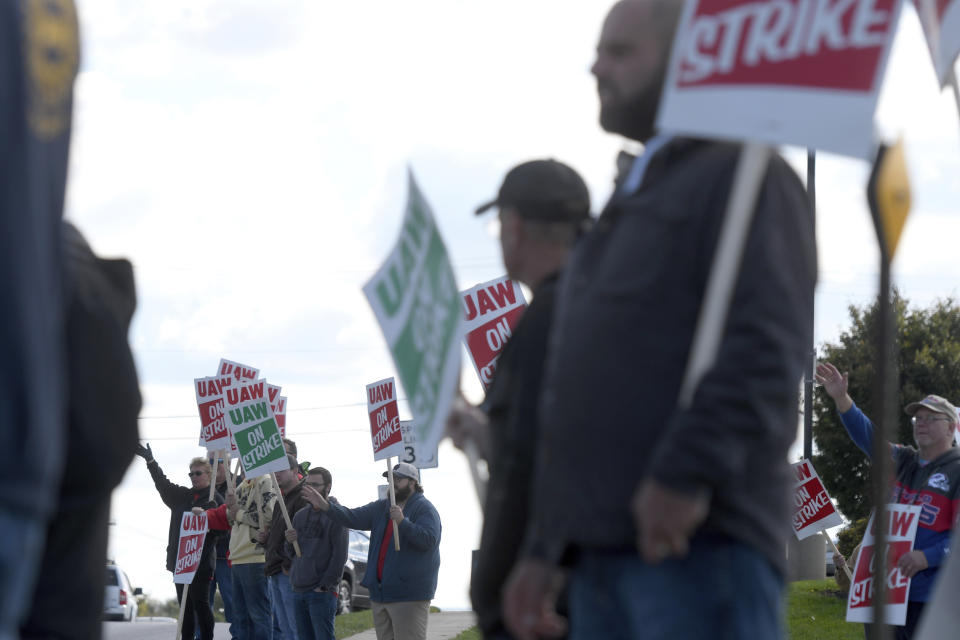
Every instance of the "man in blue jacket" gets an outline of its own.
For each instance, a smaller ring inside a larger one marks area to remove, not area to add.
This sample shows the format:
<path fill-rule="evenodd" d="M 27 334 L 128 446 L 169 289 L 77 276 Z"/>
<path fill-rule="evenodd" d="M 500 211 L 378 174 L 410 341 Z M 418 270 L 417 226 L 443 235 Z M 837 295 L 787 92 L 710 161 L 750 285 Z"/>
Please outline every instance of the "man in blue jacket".
<path fill-rule="evenodd" d="M 327 512 L 333 520 L 349 528 L 371 531 L 367 569 L 361 584 L 369 590 L 372 610 L 378 640 L 426 640 L 429 605 L 436 590 L 440 562 L 439 549 L 441 534 L 441 522 L 435 507 L 424 496 L 418 469 L 409 463 L 399 463 L 394 467 L 393 476 L 396 505 L 391 507 L 389 500 L 379 500 L 355 509 L 349 509 L 321 498 L 318 502 L 319 509 Z M 394 547 L 392 521 L 397 523 L 399 535 L 399 552 Z"/>
<path fill-rule="evenodd" d="M 920 521 L 915 536 L 914 549 L 900 557 L 897 568 L 911 580 L 905 624 L 894 628 L 897 640 L 907 640 L 913 636 L 926 603 L 931 597 L 939 568 L 949 555 L 951 534 L 960 513 L 960 450 L 954 444 L 958 410 L 949 402 L 938 395 L 929 395 L 919 401 L 908 404 L 903 410 L 911 417 L 916 448 L 905 444 L 889 443 L 896 477 L 890 502 L 901 504 L 917 504 L 922 506 Z M 848 374 L 842 373 L 831 363 L 817 363 L 816 379 L 835 403 L 842 422 L 853 442 L 870 458 L 873 454 L 874 425 L 855 403 L 848 393 Z"/>

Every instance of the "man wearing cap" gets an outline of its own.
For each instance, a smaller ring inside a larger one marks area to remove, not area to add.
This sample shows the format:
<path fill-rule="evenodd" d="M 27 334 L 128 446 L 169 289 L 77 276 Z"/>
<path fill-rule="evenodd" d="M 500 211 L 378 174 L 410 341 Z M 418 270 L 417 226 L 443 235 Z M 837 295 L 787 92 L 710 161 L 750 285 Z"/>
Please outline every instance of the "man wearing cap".
<path fill-rule="evenodd" d="M 327 500 L 318 493 L 313 496 L 319 509 L 327 512 L 334 521 L 348 528 L 371 531 L 367 568 L 361 584 L 369 590 L 377 640 L 425 640 L 430 602 L 435 594 L 440 563 L 439 546 L 441 535 L 441 522 L 437 511 L 423 493 L 418 469 L 411 464 L 401 462 L 393 468 L 393 482 L 396 505 L 391 507 L 389 499 L 378 500 L 352 510 Z M 394 546 L 392 522 L 397 522 L 399 536 L 399 552 Z"/>
<path fill-rule="evenodd" d="M 526 525 L 531 479 L 538 428 L 538 401 L 558 278 L 576 239 L 589 221 L 590 202 L 588 188 L 574 169 L 554 160 L 535 160 L 518 165 L 507 173 L 496 199 L 476 209 L 479 214 L 493 207 L 499 207 L 500 235 L 503 261 L 509 276 L 531 288 L 533 299 L 498 360 L 496 372 L 483 403 L 477 408 L 458 401 L 448 417 L 448 429 L 456 444 L 468 437 L 476 439 L 488 464 L 489 474 L 480 547 L 471 579 L 471 598 L 484 638 L 509 638 L 500 613 L 501 589 L 516 558 Z"/>
<path fill-rule="evenodd" d="M 925 603 L 930 599 L 939 568 L 950 552 L 950 534 L 960 514 L 960 450 L 955 445 L 954 433 L 957 427 L 958 416 L 956 408 L 944 398 L 930 394 L 922 400 L 908 404 L 904 412 L 911 417 L 915 447 L 889 442 L 896 475 L 892 501 L 901 504 L 919 504 L 922 508 L 913 551 L 903 555 L 898 562 L 899 570 L 911 580 L 905 626 L 896 628 L 898 639 L 912 637 Z M 829 363 L 818 363 L 815 377 L 836 404 L 842 422 L 854 443 L 869 456 L 873 454 L 874 424 L 856 405 L 848 393 L 848 376 Z"/>
<path fill-rule="evenodd" d="M 775 153 L 765 168 L 726 318 L 706 317 L 704 326 L 718 329 L 718 349 L 712 364 L 690 385 L 689 402 L 679 402 L 710 277 L 741 148 L 737 145 L 675 136 L 655 130 L 656 116 L 682 2 L 678 0 L 623 0 L 614 5 L 603 24 L 591 72 L 596 79 L 601 128 L 645 145 L 589 232 L 580 240 L 560 278 L 539 410 L 541 426 L 527 529 L 521 554 L 504 591 L 504 620 L 519 640 L 561 634 L 564 624 L 552 609 L 564 569 L 569 577 L 570 638 L 780 638 L 791 481 L 786 454 L 796 435 L 796 391 L 811 342 L 816 255 L 812 209 L 796 173 Z"/>

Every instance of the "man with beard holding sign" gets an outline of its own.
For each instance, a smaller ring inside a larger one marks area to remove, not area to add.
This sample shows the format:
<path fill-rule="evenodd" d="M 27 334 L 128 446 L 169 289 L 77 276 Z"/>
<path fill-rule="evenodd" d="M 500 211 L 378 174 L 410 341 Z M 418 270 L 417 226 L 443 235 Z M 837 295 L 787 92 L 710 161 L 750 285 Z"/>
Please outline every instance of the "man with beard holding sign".
<path fill-rule="evenodd" d="M 318 508 L 328 513 L 333 520 L 349 528 L 371 531 L 366 574 L 360 583 L 370 591 L 371 605 L 378 640 L 425 640 L 430 602 L 435 595 L 440 561 L 439 550 L 441 523 L 437 510 L 423 494 L 418 468 L 402 461 L 393 468 L 393 478 L 396 506 L 391 507 L 388 499 L 379 500 L 353 510 L 331 502 L 316 494 Z M 396 551 L 393 542 L 392 520 L 398 524 L 400 550 Z"/>
<path fill-rule="evenodd" d="M 740 152 L 738 145 L 656 134 L 653 127 L 682 1 L 625 0 L 613 6 L 603 26 L 592 71 L 597 80 L 602 128 L 644 144 L 644 151 L 623 178 L 593 228 L 577 245 L 560 280 L 540 407 L 541 426 L 525 544 L 503 594 L 504 621 L 519 640 L 559 635 L 565 627 L 554 608 L 565 571 L 569 576 L 570 637 L 575 640 L 598 638 L 686 639 L 691 638 L 780 638 L 791 481 L 787 452 L 796 435 L 796 393 L 811 340 L 816 260 L 812 211 L 801 182 L 783 160 L 774 154 L 766 167 L 715 362 L 699 378 L 685 407 L 679 405 L 681 391 Z"/>

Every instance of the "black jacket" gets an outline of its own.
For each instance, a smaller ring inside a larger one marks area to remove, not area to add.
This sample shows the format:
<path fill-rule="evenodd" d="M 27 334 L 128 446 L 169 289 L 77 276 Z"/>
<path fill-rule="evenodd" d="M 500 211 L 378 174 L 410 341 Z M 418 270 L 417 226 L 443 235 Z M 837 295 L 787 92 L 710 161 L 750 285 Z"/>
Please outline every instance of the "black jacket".
<path fill-rule="evenodd" d="M 678 411 L 677 402 L 740 150 L 740 146 L 677 138 L 661 149 L 650 163 L 643 182 L 635 193 L 613 196 L 593 230 L 576 246 L 559 285 L 541 404 L 541 435 L 526 552 L 557 561 L 575 549 L 635 549 L 637 531 L 628 505 L 637 487 L 646 476 L 680 491 L 706 490 L 711 496 L 709 515 L 697 535 L 737 540 L 761 552 L 782 572 L 785 568 L 784 547 L 788 533 L 791 483 L 786 455 L 796 435 L 798 384 L 811 347 L 816 258 L 813 212 L 799 178 L 777 154 L 770 160 L 761 188 L 716 361 L 699 380 L 690 409 Z M 570 477 L 574 490 L 558 490 L 558 483 Z"/>
<path fill-rule="evenodd" d="M 549 331 L 552 320 L 558 275 L 554 274 L 542 282 L 533 293 L 533 299 L 499 357 L 495 376 L 482 407 L 490 419 L 491 442 L 488 460 L 489 476 L 480 545 L 471 579 L 471 596 L 473 607 L 478 616 L 478 625 L 486 636 L 504 632 L 500 611 L 501 591 L 506 578 L 516 559 L 527 522 L 535 446 L 538 428 L 538 406 Z"/>
<path fill-rule="evenodd" d="M 147 466 L 163 502 L 171 511 L 166 559 L 166 569 L 173 573 L 177 557 L 180 529 L 183 513 L 191 511 L 195 506 L 207 509 L 223 504 L 223 499 L 218 492 L 214 494 L 214 500 L 209 500 L 209 489 L 198 491 L 188 487 L 177 485 L 167 479 L 156 461 L 152 460 Z M 214 550 L 219 533 L 210 529 L 206 536 L 201 557 L 200 568 L 206 568 L 212 571 L 215 564 L 216 555 Z"/>

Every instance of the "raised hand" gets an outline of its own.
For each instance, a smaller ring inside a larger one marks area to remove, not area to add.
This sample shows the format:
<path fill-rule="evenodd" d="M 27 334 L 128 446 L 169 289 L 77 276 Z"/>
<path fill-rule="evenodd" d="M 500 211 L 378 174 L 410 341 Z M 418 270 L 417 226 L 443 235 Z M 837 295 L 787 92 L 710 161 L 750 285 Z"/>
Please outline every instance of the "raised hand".
<path fill-rule="evenodd" d="M 148 463 L 154 460 L 154 457 L 149 443 L 145 446 L 138 444 L 136 454 L 144 459 Z"/>
<path fill-rule="evenodd" d="M 834 365 L 828 362 L 817 363 L 815 375 L 817 382 L 821 384 L 826 392 L 836 403 L 838 410 L 845 412 L 849 410 L 853 404 L 852 400 L 848 394 L 848 374 L 840 372 Z"/>

